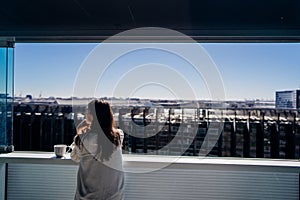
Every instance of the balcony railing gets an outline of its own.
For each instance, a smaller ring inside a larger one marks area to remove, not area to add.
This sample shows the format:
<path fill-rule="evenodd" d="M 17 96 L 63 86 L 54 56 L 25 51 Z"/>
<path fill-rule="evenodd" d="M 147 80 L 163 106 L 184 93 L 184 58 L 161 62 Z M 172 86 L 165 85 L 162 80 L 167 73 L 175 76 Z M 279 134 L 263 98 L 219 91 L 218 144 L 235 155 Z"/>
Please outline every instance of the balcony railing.
<path fill-rule="evenodd" d="M 208 128 L 214 126 L 222 125 L 221 134 L 211 135 L 209 139 L 214 142 L 213 147 L 208 153 L 208 156 L 229 157 L 280 158 L 295 159 L 299 159 L 300 145 L 300 133 L 299 110 L 253 109 L 194 109 L 194 114 L 185 117 L 184 108 L 181 109 L 179 115 L 174 114 L 176 108 L 165 108 L 170 111 L 160 121 L 160 115 L 156 108 L 113 107 L 118 126 L 125 131 L 125 138 L 123 146 L 125 153 L 134 153 L 164 155 L 182 155 L 197 156 L 207 135 Z M 72 106 L 46 105 L 17 105 L 14 109 L 14 144 L 16 150 L 29 151 L 53 151 L 53 145 L 60 143 L 70 144 L 75 134 L 75 127 L 74 122 L 83 119 L 84 107 L 77 109 L 78 113 L 72 113 Z M 175 137 L 178 144 L 170 148 L 165 148 Z M 215 115 L 216 111 L 223 114 L 219 120 Z M 176 138 L 180 132 L 181 137 Z"/>

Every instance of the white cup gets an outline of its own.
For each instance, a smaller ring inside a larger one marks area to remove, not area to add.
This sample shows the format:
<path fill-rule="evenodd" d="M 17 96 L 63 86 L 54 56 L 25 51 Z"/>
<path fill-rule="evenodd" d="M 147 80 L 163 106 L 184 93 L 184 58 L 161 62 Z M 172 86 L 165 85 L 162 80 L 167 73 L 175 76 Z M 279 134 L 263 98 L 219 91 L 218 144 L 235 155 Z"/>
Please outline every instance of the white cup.
<path fill-rule="evenodd" d="M 58 145 L 54 145 L 54 152 L 56 156 L 56 157 L 60 158 L 65 156 L 67 149 L 68 146 L 64 144 L 56 144 Z"/>

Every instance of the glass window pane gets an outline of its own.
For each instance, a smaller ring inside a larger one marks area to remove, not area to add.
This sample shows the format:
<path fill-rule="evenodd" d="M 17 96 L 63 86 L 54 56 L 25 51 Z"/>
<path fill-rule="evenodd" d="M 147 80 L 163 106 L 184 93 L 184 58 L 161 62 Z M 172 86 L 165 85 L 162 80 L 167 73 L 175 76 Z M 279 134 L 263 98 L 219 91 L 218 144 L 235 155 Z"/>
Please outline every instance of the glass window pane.
<path fill-rule="evenodd" d="M 6 128 L 7 124 L 6 117 L 6 102 L 6 84 L 7 80 L 6 69 L 6 48 L 0 48 L 0 90 L 0 146 L 5 145 L 6 141 Z"/>
<path fill-rule="evenodd" d="M 4 152 L 11 151 L 12 139 L 12 132 L 13 134 L 12 128 L 12 124 L 13 114 L 12 110 L 13 100 L 13 48 L 3 47 L 1 47 L 0 50 L 0 152 Z"/>

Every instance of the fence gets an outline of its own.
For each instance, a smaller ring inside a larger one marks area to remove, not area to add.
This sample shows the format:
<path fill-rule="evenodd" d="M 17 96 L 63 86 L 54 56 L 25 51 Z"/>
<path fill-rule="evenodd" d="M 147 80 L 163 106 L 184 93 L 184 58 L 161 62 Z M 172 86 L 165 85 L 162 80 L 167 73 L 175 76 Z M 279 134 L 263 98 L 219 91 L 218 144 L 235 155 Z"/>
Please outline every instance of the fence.
<path fill-rule="evenodd" d="M 229 157 L 246 157 L 299 159 L 300 143 L 300 127 L 297 110 L 253 109 L 200 109 L 182 108 L 176 113 L 175 108 L 165 108 L 167 114 L 157 108 L 113 107 L 116 121 L 119 127 L 123 129 L 125 133 L 125 137 L 123 145 L 124 153 L 133 153 L 165 155 L 181 155 L 194 156 L 205 153 L 209 156 Z M 84 108 L 77 108 L 78 113 L 72 113 L 72 106 L 48 105 L 31 105 L 19 104 L 14 106 L 14 142 L 15 150 L 20 151 L 53 151 L 53 145 L 61 143 L 71 144 L 76 131 L 74 121 L 83 119 Z M 191 114 L 185 114 L 186 110 L 192 110 Z"/>

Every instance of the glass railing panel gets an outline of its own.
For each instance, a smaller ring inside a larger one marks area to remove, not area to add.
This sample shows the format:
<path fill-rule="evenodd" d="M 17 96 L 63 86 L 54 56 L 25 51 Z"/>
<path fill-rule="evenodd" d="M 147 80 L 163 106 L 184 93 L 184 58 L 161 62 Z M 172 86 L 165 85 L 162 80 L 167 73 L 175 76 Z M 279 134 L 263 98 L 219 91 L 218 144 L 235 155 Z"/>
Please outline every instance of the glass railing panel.
<path fill-rule="evenodd" d="M 12 141 L 13 133 L 13 103 L 14 85 L 13 87 L 14 82 L 13 77 L 14 79 L 13 66 L 13 60 L 14 52 L 13 47 L 0 47 L 0 152 L 8 152 L 13 151 Z"/>

